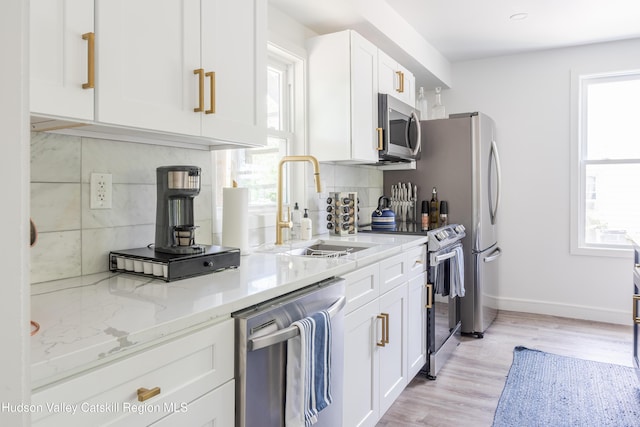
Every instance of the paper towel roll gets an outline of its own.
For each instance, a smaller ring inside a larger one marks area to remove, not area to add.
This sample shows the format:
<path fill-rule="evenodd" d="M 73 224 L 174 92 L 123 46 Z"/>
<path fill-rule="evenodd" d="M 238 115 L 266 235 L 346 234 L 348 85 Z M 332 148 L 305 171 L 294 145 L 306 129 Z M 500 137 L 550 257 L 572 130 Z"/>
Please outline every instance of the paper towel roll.
<path fill-rule="evenodd" d="M 242 255 L 247 254 L 249 249 L 248 234 L 248 188 L 223 188 L 223 212 L 222 235 L 222 245 L 225 246 L 239 248 Z"/>

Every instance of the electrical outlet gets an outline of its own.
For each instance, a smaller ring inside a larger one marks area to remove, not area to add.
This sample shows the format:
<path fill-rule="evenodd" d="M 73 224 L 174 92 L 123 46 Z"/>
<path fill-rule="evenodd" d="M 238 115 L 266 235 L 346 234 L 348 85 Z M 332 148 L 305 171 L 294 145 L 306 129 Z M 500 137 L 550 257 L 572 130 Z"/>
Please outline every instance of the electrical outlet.
<path fill-rule="evenodd" d="M 92 173 L 90 179 L 90 209 L 112 209 L 112 175 L 107 173 Z"/>

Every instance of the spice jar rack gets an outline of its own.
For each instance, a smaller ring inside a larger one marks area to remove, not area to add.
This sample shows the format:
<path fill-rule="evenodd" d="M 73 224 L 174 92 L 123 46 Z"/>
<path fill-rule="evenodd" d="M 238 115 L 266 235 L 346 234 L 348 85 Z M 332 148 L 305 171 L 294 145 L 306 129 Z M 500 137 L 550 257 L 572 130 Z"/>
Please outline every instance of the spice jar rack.
<path fill-rule="evenodd" d="M 357 196 L 357 192 L 330 192 L 327 201 L 327 205 L 326 209 L 327 213 L 327 227 L 331 234 L 340 236 L 356 234 L 358 229 L 359 211 L 359 200 Z"/>

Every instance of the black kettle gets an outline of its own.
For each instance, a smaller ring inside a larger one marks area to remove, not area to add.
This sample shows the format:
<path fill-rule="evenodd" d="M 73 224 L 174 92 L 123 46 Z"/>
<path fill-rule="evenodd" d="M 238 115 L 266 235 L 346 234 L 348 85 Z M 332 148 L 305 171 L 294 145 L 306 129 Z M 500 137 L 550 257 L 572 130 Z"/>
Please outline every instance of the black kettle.
<path fill-rule="evenodd" d="M 371 229 L 375 231 L 378 230 L 395 230 L 396 226 L 395 217 L 394 211 L 389 208 L 390 202 L 389 197 L 385 196 L 381 196 L 378 201 L 378 206 L 373 212 L 371 216 Z"/>

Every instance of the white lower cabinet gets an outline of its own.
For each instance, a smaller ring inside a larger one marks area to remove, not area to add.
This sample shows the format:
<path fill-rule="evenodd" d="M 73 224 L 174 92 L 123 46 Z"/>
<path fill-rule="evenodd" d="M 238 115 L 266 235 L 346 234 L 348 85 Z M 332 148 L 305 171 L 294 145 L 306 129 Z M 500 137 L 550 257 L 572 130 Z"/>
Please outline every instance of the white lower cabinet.
<path fill-rule="evenodd" d="M 407 329 L 407 353 L 408 375 L 409 379 L 413 378 L 422 368 L 426 362 L 426 349 L 427 345 L 426 334 L 426 302 L 427 295 L 425 286 L 427 282 L 426 271 L 408 281 Z"/>
<path fill-rule="evenodd" d="M 346 283 L 347 303 L 345 319 L 345 337 L 344 402 L 343 425 L 351 427 L 375 426 L 377 422 L 399 396 L 410 380 L 423 367 L 426 351 L 426 336 L 424 336 L 426 315 L 424 300 L 424 275 L 423 271 L 424 245 L 345 275 Z"/>
<path fill-rule="evenodd" d="M 32 415 L 33 426 L 125 426 L 174 425 L 181 420 L 183 425 L 206 425 L 215 421 L 215 425 L 233 425 L 234 415 L 234 333 L 233 320 L 229 319 L 173 340 L 146 349 L 127 357 L 59 382 L 34 390 L 31 404 L 43 408 Z"/>

